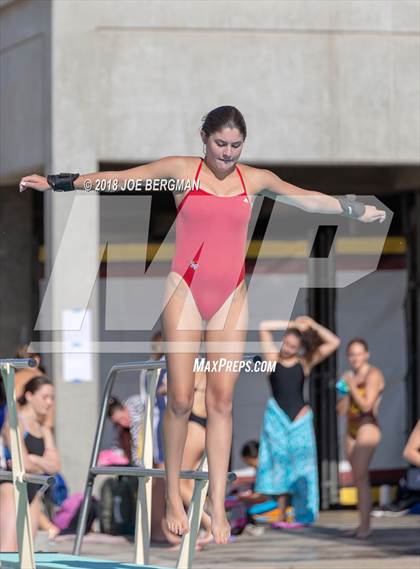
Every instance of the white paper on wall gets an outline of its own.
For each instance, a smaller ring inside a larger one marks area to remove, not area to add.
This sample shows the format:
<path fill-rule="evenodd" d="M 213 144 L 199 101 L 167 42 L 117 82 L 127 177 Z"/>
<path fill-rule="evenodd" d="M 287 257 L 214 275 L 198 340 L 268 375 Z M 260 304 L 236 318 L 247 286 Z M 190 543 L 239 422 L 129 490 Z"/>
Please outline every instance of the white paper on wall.
<path fill-rule="evenodd" d="M 63 358 L 63 379 L 67 382 L 90 382 L 93 378 L 93 372 L 92 355 L 89 350 L 92 339 L 92 320 L 91 310 L 87 310 L 75 308 L 63 310 L 63 331 L 62 338 L 64 347 Z"/>

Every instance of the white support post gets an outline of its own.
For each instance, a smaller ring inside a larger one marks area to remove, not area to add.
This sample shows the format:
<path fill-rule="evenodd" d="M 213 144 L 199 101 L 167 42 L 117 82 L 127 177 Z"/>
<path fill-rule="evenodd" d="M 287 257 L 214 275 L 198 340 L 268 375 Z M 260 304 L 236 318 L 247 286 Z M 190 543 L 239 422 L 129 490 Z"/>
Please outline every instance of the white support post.
<path fill-rule="evenodd" d="M 21 439 L 16 404 L 16 398 L 14 382 L 14 367 L 9 364 L 1 365 L 1 373 L 3 377 L 5 385 L 7 402 L 8 418 L 10 433 L 10 448 L 12 460 L 12 469 L 16 514 L 17 535 L 20 569 L 36 569 L 34 552 L 34 548 L 26 482 L 22 479 L 25 474 L 21 443 Z"/>
<path fill-rule="evenodd" d="M 148 564 L 151 532 L 152 494 L 152 490 L 153 478 L 139 478 L 136 514 L 135 541 L 135 550 L 134 563 L 139 564 Z M 153 469 L 153 434 L 154 404 L 158 379 L 161 369 L 157 368 L 146 375 L 147 394 L 144 425 L 143 448 L 141 455 L 145 469 Z"/>
<path fill-rule="evenodd" d="M 195 479 L 194 489 L 188 513 L 188 518 L 190 531 L 182 537 L 181 547 L 176 567 L 178 569 L 191 569 L 197 540 L 206 497 L 208 489 L 208 480 L 199 480 Z M 208 471 L 208 465 L 205 453 L 197 470 L 200 471 Z"/>

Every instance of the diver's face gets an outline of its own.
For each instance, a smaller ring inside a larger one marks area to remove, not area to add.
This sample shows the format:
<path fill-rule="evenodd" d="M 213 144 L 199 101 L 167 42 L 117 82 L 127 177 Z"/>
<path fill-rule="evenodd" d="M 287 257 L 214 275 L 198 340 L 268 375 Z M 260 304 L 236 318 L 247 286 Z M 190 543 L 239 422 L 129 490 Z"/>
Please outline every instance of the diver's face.
<path fill-rule="evenodd" d="M 243 136 L 237 128 L 225 127 L 207 137 L 203 132 L 202 135 L 203 141 L 206 145 L 206 159 L 215 165 L 219 170 L 228 170 L 238 161 L 241 154 L 244 142 Z"/>

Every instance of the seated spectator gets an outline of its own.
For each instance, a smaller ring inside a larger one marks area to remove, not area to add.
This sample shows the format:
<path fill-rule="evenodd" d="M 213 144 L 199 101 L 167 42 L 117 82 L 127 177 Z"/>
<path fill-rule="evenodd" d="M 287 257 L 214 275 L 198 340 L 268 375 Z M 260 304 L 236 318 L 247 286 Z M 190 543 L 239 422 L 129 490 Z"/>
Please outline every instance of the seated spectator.
<path fill-rule="evenodd" d="M 181 466 L 182 471 L 196 470 L 199 466 L 205 451 L 206 435 L 207 417 L 205 399 L 207 381 L 206 372 L 195 372 L 194 396 L 193 405 L 189 418 L 187 434 Z M 211 520 L 208 513 L 204 510 L 201 520 L 201 525 L 203 529 L 203 533 L 199 538 L 197 542 L 199 548 L 214 539 L 211 533 Z M 189 508 L 193 494 L 194 488 L 194 480 L 190 479 L 180 479 L 180 494 L 187 511 Z"/>
<path fill-rule="evenodd" d="M 166 405 L 166 379 L 165 358 L 163 350 L 163 340 L 161 332 L 158 330 L 151 336 L 151 349 L 150 360 L 161 360 L 163 367 L 160 371 L 156 388 L 156 394 L 153 411 L 153 464 L 155 468 L 164 469 L 163 436 L 163 418 Z M 140 374 L 140 393 L 146 405 L 147 393 L 147 384 L 146 379 L 148 371 L 143 369 Z"/>
<path fill-rule="evenodd" d="M 258 466 L 258 462 L 259 442 L 255 440 L 249 440 L 242 446 L 241 453 L 242 460 L 249 466 L 247 468 L 239 469 L 234 471 L 238 477 L 238 481 L 234 487 L 237 495 L 249 505 L 256 502 L 261 502 L 267 498 L 262 494 L 254 492 L 255 478 L 256 470 Z M 251 478 L 251 481 L 241 480 L 241 478 Z"/>
<path fill-rule="evenodd" d="M 141 456 L 143 447 L 145 412 L 147 397 L 146 371 L 144 369 L 140 375 L 140 394 L 129 397 L 124 404 L 115 396 L 109 398 L 107 417 L 114 423 L 116 432 L 116 446 L 123 450 L 125 455 L 132 464 L 140 464 L 142 460 Z M 162 369 L 159 375 L 156 394 L 156 399 L 154 403 L 153 448 L 154 467 L 164 469 L 162 435 L 161 436 L 163 412 L 166 405 L 166 388 L 164 383 L 167 370 Z M 161 331 L 156 331 L 151 338 L 151 360 L 161 360 L 164 367 L 163 341 Z"/>
<path fill-rule="evenodd" d="M 235 469 L 234 472 L 240 480 L 242 478 L 255 477 L 256 473 L 256 469 L 258 465 L 258 455 L 259 445 L 258 441 L 254 440 L 250 440 L 243 444 L 240 452 L 242 460 L 247 466 L 240 468 Z"/>
<path fill-rule="evenodd" d="M 29 351 L 29 346 L 26 344 L 22 344 L 17 347 L 15 354 L 15 358 L 20 359 L 27 359 L 31 358 L 35 360 L 36 364 L 36 367 L 19 368 L 15 372 L 15 381 L 16 397 L 19 398 L 22 394 L 24 385 L 31 379 L 38 376 L 45 375 L 45 370 L 41 363 L 41 355 L 37 353 Z"/>
<path fill-rule="evenodd" d="M 24 467 L 27 472 L 42 474 L 56 474 L 60 468 L 59 456 L 55 446 L 51 429 L 45 425 L 45 418 L 51 410 L 54 399 L 54 389 L 52 381 L 46 376 L 32 378 L 25 386 L 24 391 L 18 402 L 20 406 L 19 420 L 22 437 L 22 450 Z M 6 481 L 0 481 L 0 551 L 13 551 L 17 550 L 16 519 L 13 483 Z M 37 493 L 39 486 L 32 484 L 28 484 L 28 496 L 29 500 L 33 535 L 35 535 L 39 525 L 41 510 L 41 500 Z M 2 430 L 5 446 L 7 451 L 10 444 L 10 433 L 7 419 Z M 10 453 L 8 453 L 8 467 L 11 468 Z"/>
<path fill-rule="evenodd" d="M 117 442 L 117 446 L 123 450 L 125 455 L 132 465 L 140 465 L 142 461 L 141 455 L 143 446 L 144 426 L 144 414 L 145 410 L 143 397 L 139 395 L 133 395 L 123 403 L 116 396 L 111 396 L 108 403 L 107 415 L 115 427 Z"/>
<path fill-rule="evenodd" d="M 18 347 L 15 353 L 15 357 L 19 359 L 24 359 L 31 358 L 35 360 L 37 364 L 36 367 L 19 368 L 15 372 L 15 391 L 17 400 L 23 395 L 24 387 L 32 378 L 46 375 L 45 374 L 45 370 L 41 362 L 41 355 L 37 353 L 28 350 L 28 345 L 24 344 Z M 44 419 L 46 426 L 52 429 L 54 428 L 54 413 L 55 407 L 53 404 L 48 414 Z"/>
<path fill-rule="evenodd" d="M 187 434 L 181 466 L 181 471 L 196 470 L 198 467 L 205 451 L 206 421 L 205 392 L 206 392 L 206 374 L 198 371 L 195 375 L 194 398 L 192 410 L 189 418 Z M 167 528 L 164 517 L 164 499 L 155 501 L 156 508 L 155 515 L 155 521 L 160 520 L 160 533 L 156 523 L 153 527 L 155 535 L 163 536 L 178 549 L 181 538 L 172 534 Z M 201 520 L 201 524 L 203 529 L 198 538 L 196 548 L 198 551 L 206 544 L 213 540 L 211 533 L 211 521 L 208 513 L 204 511 Z M 192 498 L 194 487 L 194 481 L 187 479 L 180 479 L 180 492 L 186 511 L 188 508 Z M 165 376 L 159 389 L 162 395 L 166 394 L 167 385 Z M 164 480 L 159 480 L 161 489 L 160 496 L 164 498 Z"/>

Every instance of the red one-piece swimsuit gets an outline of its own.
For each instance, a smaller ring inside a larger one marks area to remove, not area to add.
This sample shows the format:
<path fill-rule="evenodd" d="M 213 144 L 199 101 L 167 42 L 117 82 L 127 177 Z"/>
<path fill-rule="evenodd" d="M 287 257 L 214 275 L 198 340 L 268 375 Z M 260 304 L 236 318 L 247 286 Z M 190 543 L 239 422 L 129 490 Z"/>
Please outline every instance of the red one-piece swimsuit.
<path fill-rule="evenodd" d="M 177 209 L 175 255 L 170 269 L 180 275 L 189 287 L 202 318 L 207 321 L 215 314 L 244 279 L 245 273 L 245 258 L 248 226 L 251 215 L 252 204 L 249 197 L 239 168 L 235 166 L 243 189 L 242 193 L 231 196 L 219 196 L 199 188 L 189 190 Z M 196 184 L 203 164 L 202 158 L 195 176 Z"/>

